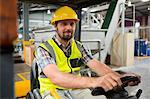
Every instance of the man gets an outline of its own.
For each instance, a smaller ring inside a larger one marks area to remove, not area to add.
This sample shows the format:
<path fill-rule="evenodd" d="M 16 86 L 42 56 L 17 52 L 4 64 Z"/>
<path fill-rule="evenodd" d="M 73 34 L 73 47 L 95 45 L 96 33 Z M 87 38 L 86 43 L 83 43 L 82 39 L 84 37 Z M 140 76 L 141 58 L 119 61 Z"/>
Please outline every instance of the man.
<path fill-rule="evenodd" d="M 104 97 L 100 96 L 92 96 L 90 91 L 89 88 L 101 87 L 106 91 L 110 90 L 117 86 L 120 86 L 122 83 L 120 79 L 121 75 L 111 70 L 109 67 L 95 59 L 86 51 L 82 44 L 74 40 L 74 35 L 76 27 L 76 24 L 79 20 L 77 16 L 77 15 L 73 9 L 67 6 L 63 6 L 56 10 L 52 18 L 51 23 L 55 27 L 56 31 L 56 32 L 55 36 L 51 39 L 47 41 L 49 45 L 53 48 L 53 52 L 49 51 L 49 49 L 43 44 L 40 45 L 36 51 L 36 57 L 38 64 L 39 68 L 41 69 L 40 74 L 39 80 L 40 82 L 40 91 L 44 99 L 50 99 L 52 98 L 50 94 L 49 93 L 51 88 L 56 88 L 59 95 L 60 95 L 61 99 L 68 99 L 63 93 L 67 91 L 70 95 L 76 99 L 105 99 Z M 97 73 L 101 77 L 81 77 L 79 74 L 80 69 L 81 65 L 78 63 L 82 63 L 82 62 Z M 54 53 L 54 56 L 51 54 Z"/>

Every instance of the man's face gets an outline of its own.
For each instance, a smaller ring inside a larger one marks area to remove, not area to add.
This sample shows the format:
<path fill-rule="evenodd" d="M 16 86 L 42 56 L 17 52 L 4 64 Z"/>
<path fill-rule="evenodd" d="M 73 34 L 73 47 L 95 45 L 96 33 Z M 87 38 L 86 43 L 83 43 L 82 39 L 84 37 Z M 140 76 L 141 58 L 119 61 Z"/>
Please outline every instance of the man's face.
<path fill-rule="evenodd" d="M 59 21 L 55 27 L 56 27 L 56 31 L 58 35 L 62 40 L 69 41 L 74 35 L 75 30 L 76 26 L 76 21 L 72 20 L 62 20 L 64 21 Z"/>

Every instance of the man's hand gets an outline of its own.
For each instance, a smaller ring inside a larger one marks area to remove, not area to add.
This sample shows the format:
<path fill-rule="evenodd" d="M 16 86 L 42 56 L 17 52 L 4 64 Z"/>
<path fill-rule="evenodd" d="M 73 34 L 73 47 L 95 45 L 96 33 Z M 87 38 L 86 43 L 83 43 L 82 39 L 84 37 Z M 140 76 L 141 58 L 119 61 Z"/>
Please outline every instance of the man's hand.
<path fill-rule="evenodd" d="M 109 73 L 108 73 L 105 75 L 97 78 L 96 85 L 96 87 L 101 87 L 106 91 L 111 90 L 116 87 L 119 86 L 123 85 L 122 84 L 121 80 L 120 79 L 121 76 L 117 73 L 113 72 Z"/>

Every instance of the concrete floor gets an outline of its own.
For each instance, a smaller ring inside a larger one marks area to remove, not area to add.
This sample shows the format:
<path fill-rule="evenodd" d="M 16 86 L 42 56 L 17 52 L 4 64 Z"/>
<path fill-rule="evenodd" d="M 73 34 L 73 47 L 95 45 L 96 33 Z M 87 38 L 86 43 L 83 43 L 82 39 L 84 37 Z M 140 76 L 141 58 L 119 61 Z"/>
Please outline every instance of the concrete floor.
<path fill-rule="evenodd" d="M 28 80 L 30 79 L 30 74 L 29 76 L 30 72 L 29 74 L 30 70 L 30 67 L 24 63 L 15 63 L 14 66 L 14 73 L 15 71 L 14 78 L 15 82 L 25 80 L 29 79 Z"/>
<path fill-rule="evenodd" d="M 146 57 L 142 57 L 138 58 L 135 58 L 135 64 L 132 66 L 128 66 L 117 68 L 117 70 L 122 70 L 127 72 L 131 72 L 141 75 L 141 80 L 142 80 L 140 84 L 136 87 L 129 87 L 126 89 L 130 92 L 132 93 L 130 94 L 135 94 L 139 88 L 143 90 L 143 92 L 140 98 L 141 99 L 150 99 L 150 57 L 144 58 Z M 14 65 L 15 69 L 14 67 L 15 73 L 15 81 L 19 81 L 23 79 L 21 78 L 20 78 L 18 74 L 22 74 L 20 75 L 24 76 L 25 79 L 29 79 L 29 77 L 30 67 L 28 66 L 24 63 L 19 63 Z"/>
<path fill-rule="evenodd" d="M 30 73 L 30 66 L 29 66 L 26 64 L 24 62 L 19 54 L 20 53 L 13 53 L 14 67 L 14 80 L 15 82 L 29 79 L 30 78 L 29 73 L 30 75 L 29 71 Z"/>

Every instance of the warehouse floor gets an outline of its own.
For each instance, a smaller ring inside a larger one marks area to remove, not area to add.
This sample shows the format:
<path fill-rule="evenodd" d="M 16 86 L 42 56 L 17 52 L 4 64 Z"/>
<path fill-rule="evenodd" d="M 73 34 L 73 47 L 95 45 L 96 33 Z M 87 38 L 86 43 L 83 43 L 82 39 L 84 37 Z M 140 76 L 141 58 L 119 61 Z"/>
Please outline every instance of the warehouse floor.
<path fill-rule="evenodd" d="M 18 63 L 14 65 L 16 67 L 14 68 L 15 74 L 15 80 L 14 78 L 15 82 L 18 81 L 25 80 L 29 80 L 30 76 L 29 77 L 30 71 L 30 67 L 24 63 Z"/>
<path fill-rule="evenodd" d="M 30 66 L 29 66 L 26 64 L 24 62 L 19 54 L 20 53 L 15 53 L 13 54 L 14 66 L 14 75 L 15 77 L 14 78 L 15 82 L 24 80 L 28 80 L 30 78 L 29 75 L 30 70 Z"/>
<path fill-rule="evenodd" d="M 133 72 L 138 74 L 141 75 L 141 79 L 142 79 L 141 83 L 136 87 L 128 87 L 127 89 L 132 92 L 131 93 L 131 94 L 135 94 L 135 93 L 139 88 L 143 90 L 143 92 L 140 99 L 150 99 L 150 93 L 149 95 L 150 91 L 150 57 L 135 57 L 135 64 L 132 66 L 126 66 L 117 68 L 117 69 L 129 72 Z M 24 63 L 15 63 L 14 67 L 15 75 L 14 74 L 15 78 L 15 82 L 23 80 L 26 80 L 30 78 L 29 75 L 30 70 L 30 66 L 29 66 Z M 115 69 L 116 71 L 116 68 Z"/>

